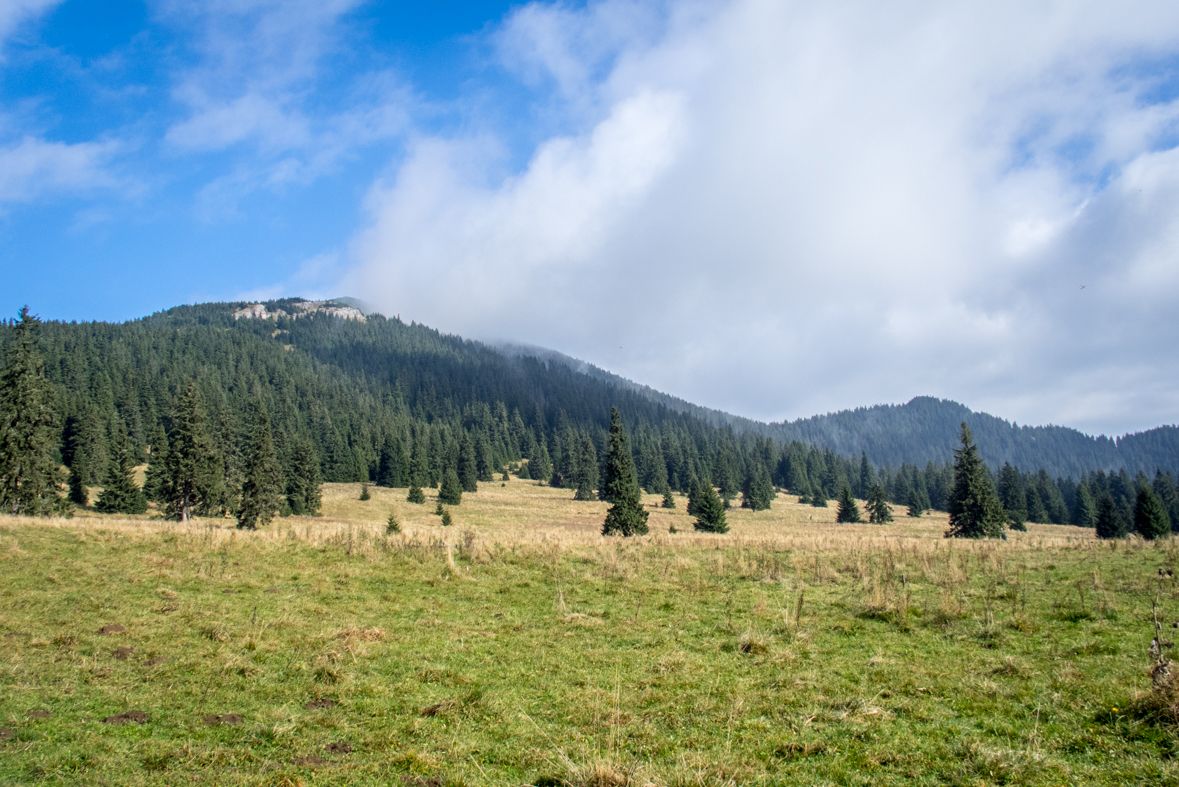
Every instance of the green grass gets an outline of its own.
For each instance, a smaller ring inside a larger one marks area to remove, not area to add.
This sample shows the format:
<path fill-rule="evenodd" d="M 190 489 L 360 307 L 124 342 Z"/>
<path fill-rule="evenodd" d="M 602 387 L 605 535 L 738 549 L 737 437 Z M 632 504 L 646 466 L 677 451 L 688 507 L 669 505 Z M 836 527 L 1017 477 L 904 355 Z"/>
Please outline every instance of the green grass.
<path fill-rule="evenodd" d="M 0 746 L 0 780 L 16 784 L 627 784 L 708 785 L 735 784 L 1179 784 L 1175 733 L 1125 710 L 1149 688 L 1147 651 L 1159 568 L 1176 566 L 1172 546 L 1078 542 L 1066 547 L 958 544 L 930 538 L 895 548 L 853 539 L 812 550 L 779 548 L 774 542 L 680 546 L 670 537 L 567 547 L 454 533 L 452 554 L 413 534 L 386 539 L 367 532 L 315 542 L 295 527 L 251 535 L 220 527 L 0 520 L 0 724 L 14 735 Z M 1159 594 L 1168 626 L 1179 617 L 1179 593 L 1168 578 Z M 101 719 L 129 711 L 147 712 L 147 723 L 112 726 Z M 241 724 L 206 725 L 204 716 L 240 713 Z M 110 623 L 126 627 L 124 634 L 99 634 Z M 332 708 L 306 708 L 313 700 L 332 700 Z"/>

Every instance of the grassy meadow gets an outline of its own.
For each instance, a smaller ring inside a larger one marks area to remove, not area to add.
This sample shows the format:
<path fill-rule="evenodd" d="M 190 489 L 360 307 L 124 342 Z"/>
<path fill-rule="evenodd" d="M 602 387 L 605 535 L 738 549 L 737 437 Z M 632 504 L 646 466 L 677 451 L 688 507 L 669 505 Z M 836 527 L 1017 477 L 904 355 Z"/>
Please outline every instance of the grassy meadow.
<path fill-rule="evenodd" d="M 835 510 L 800 506 L 782 494 L 768 512 L 731 511 L 729 535 L 695 534 L 683 507 L 664 512 L 649 495 L 651 535 L 628 540 L 599 536 L 606 504 L 572 501 L 572 493 L 514 479 L 485 485 L 451 511 L 455 525 L 440 528 L 432 489 L 424 506 L 405 503 L 405 490 L 370 488 L 372 499 L 361 502 L 357 484 L 325 485 L 323 516 L 287 518 L 255 533 L 236 531 L 231 520 L 175 522 L 81 514 L 70 520 L 0 519 L 0 782 L 9 784 L 248 785 L 948 785 L 1179 784 L 1175 730 L 1144 715 L 1155 608 L 1170 633 L 1179 613 L 1175 543 L 1101 542 L 1076 528 L 1034 525 L 1003 542 L 947 541 L 944 514 L 875 525 L 835 525 Z M 401 521 L 401 533 L 385 533 L 390 512 Z"/>

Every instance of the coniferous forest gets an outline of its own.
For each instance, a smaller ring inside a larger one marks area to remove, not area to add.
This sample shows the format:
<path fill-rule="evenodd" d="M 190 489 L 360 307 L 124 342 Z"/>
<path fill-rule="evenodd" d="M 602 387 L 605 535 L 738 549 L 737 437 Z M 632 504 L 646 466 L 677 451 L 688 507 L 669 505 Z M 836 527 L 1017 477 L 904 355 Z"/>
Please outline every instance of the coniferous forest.
<path fill-rule="evenodd" d="M 1179 462 L 1174 426 L 1113 441 L 1058 427 L 1018 427 L 952 403 L 922 397 L 899 407 L 873 408 L 786 424 L 762 424 L 700 408 L 596 370 L 580 370 L 563 358 L 509 352 L 375 314 L 360 322 L 318 312 L 291 316 L 298 298 L 265 303 L 273 317 L 234 319 L 235 303 L 182 306 L 122 324 L 45 322 L 39 325 L 38 348 L 56 417 L 49 435 L 59 464 L 69 468 L 71 499 L 83 503 L 88 484 L 110 489 L 98 507 L 143 506 L 129 482 L 131 468 L 147 462 L 146 498 L 164 503 L 166 480 L 178 477 L 176 441 L 204 442 L 205 465 L 187 470 L 192 488 L 171 515 L 243 514 L 249 526 L 265 524 L 272 509 L 308 514 L 318 509 L 318 483 L 367 481 L 385 487 L 438 486 L 451 472 L 466 493 L 508 468 L 586 499 L 618 473 L 609 463 L 612 407 L 624 425 L 637 483 L 649 493 L 693 493 L 698 484 L 714 487 L 726 506 L 736 502 L 756 510 L 768 507 L 775 486 L 817 506 L 847 495 L 905 506 L 912 514 L 947 508 L 954 483 L 953 458 L 959 422 L 970 422 L 982 461 L 1010 522 L 1069 523 L 1095 528 L 1100 514 L 1133 529 L 1142 489 L 1150 489 L 1170 523 L 1179 524 L 1179 503 L 1174 474 Z M 17 320 L 0 329 L 5 359 L 18 337 Z M 1023 458 L 1023 462 L 994 460 L 1003 455 Z M 1040 448 L 1027 449 L 1026 432 Z"/>

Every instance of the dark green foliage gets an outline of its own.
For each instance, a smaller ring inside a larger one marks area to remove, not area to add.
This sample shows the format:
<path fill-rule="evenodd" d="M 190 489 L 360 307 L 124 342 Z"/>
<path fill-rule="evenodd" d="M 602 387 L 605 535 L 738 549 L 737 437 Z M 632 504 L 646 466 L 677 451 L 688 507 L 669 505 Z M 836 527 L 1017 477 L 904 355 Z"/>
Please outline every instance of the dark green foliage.
<path fill-rule="evenodd" d="M 198 389 L 191 381 L 184 392 L 177 400 L 172 417 L 173 426 L 168 440 L 169 448 L 167 457 L 168 479 L 166 494 L 166 511 L 171 516 L 186 522 L 195 513 L 211 513 L 220 499 L 223 470 L 220 459 L 209 436 L 204 408 Z"/>
<path fill-rule="evenodd" d="M 445 471 L 439 492 L 438 498 L 440 502 L 450 505 L 457 506 L 461 504 L 463 490 L 457 474 L 453 468 L 450 468 Z"/>
<path fill-rule="evenodd" d="M 401 533 L 401 523 L 395 512 L 390 512 L 387 521 L 385 532 L 386 536 L 389 536 Z"/>
<path fill-rule="evenodd" d="M 949 502 L 949 528 L 945 537 L 970 538 L 997 538 L 1002 536 L 1004 531 L 1004 518 L 1003 507 L 993 489 L 988 473 L 980 458 L 970 430 L 964 421 L 961 425 L 961 448 L 955 450 L 954 485 Z"/>
<path fill-rule="evenodd" d="M 1090 485 L 1083 480 L 1077 486 L 1075 493 L 1075 500 L 1072 518 L 1072 524 L 1086 528 L 1094 528 L 1096 524 L 1097 514 L 1096 506 Z"/>
<path fill-rule="evenodd" d="M 751 465 L 742 489 L 742 508 L 749 508 L 754 511 L 769 510 L 775 494 L 769 472 L 763 462 L 755 460 L 750 463 Z"/>
<path fill-rule="evenodd" d="M 68 481 L 69 492 L 68 496 L 71 502 L 82 507 L 89 505 L 88 491 L 87 487 L 88 469 L 85 450 L 80 450 L 74 453 L 73 461 L 70 467 L 70 473 Z"/>
<path fill-rule="evenodd" d="M 589 501 L 595 499 L 595 491 L 598 485 L 598 460 L 597 453 L 592 440 L 588 434 L 582 434 L 579 439 L 576 460 L 574 466 L 573 478 L 576 490 L 574 500 Z"/>
<path fill-rule="evenodd" d="M 998 496 L 1003 507 L 1008 524 L 1014 529 L 1021 529 L 1023 524 L 1028 519 L 1028 506 L 1027 495 L 1019 471 L 1009 463 L 1005 463 L 998 476 Z"/>
<path fill-rule="evenodd" d="M 413 485 L 408 489 L 407 502 L 415 504 L 425 504 L 425 498 L 423 490 L 418 485 Z"/>
<path fill-rule="evenodd" d="M 30 314 L 27 306 L 21 309 L 15 338 L 8 350 L 6 367 L 0 375 L 0 510 L 16 515 L 43 516 L 69 514 L 69 501 L 60 494 L 61 480 L 54 458 L 58 422 L 54 406 L 54 395 L 50 383 L 45 379 L 43 362 L 38 348 L 40 321 Z"/>
<path fill-rule="evenodd" d="M 148 501 L 159 503 L 166 503 L 168 484 L 168 472 L 167 465 L 168 445 L 166 435 L 162 426 L 157 426 L 151 443 L 143 491 Z"/>
<path fill-rule="evenodd" d="M 661 505 L 662 509 L 676 509 L 676 502 L 672 491 L 669 487 L 663 494 Z"/>
<path fill-rule="evenodd" d="M 694 528 L 699 531 L 718 533 L 726 533 L 729 529 L 722 500 L 716 490 L 709 484 L 702 484 L 698 492 L 698 498 L 694 507 L 695 513 Z"/>
<path fill-rule="evenodd" d="M 389 488 L 399 488 L 408 483 L 408 464 L 405 454 L 403 444 L 399 437 L 389 432 L 386 436 L 382 445 L 376 479 L 377 486 Z"/>
<path fill-rule="evenodd" d="M 278 460 L 271 432 L 268 412 L 259 406 L 254 431 L 246 461 L 240 506 L 237 512 L 238 528 L 251 529 L 269 524 L 284 502 L 285 485 L 282 469 Z"/>
<path fill-rule="evenodd" d="M 1170 475 L 1161 471 L 1157 471 L 1152 485 L 1155 492 L 1167 513 L 1173 531 L 1179 530 L 1179 490 Z"/>
<path fill-rule="evenodd" d="M 922 516 L 924 512 L 932 507 L 923 476 L 914 474 L 916 480 L 909 485 L 907 499 L 903 501 L 907 507 L 907 516 L 915 518 Z"/>
<path fill-rule="evenodd" d="M 1139 487 L 1134 512 L 1134 528 L 1137 533 L 1147 540 L 1154 540 L 1170 533 L 1171 529 L 1171 523 L 1168 515 L 1161 502 L 1149 484 L 1142 482 Z"/>
<path fill-rule="evenodd" d="M 136 463 L 124 424 L 120 420 L 118 424 L 113 447 L 114 451 L 113 461 L 109 466 L 103 489 L 96 502 L 95 509 L 103 513 L 142 514 L 147 511 L 147 499 L 134 480 L 134 470 Z"/>
<path fill-rule="evenodd" d="M 360 495 L 358 499 L 361 501 L 367 501 L 371 499 L 371 494 L 367 482 L 362 482 Z"/>
<path fill-rule="evenodd" d="M 475 444 L 470 434 L 464 434 L 460 443 L 458 458 L 457 477 L 463 492 L 473 493 L 477 492 L 478 471 L 477 464 Z"/>
<path fill-rule="evenodd" d="M 828 497 L 821 485 L 816 484 L 812 488 L 812 493 L 810 497 L 810 503 L 813 507 L 820 508 L 824 508 L 828 507 Z"/>
<path fill-rule="evenodd" d="M 453 523 L 453 519 L 451 514 L 448 509 L 442 509 L 441 514 L 441 526 L 446 527 L 450 527 Z"/>
<path fill-rule="evenodd" d="M 629 448 L 625 431 L 617 408 L 612 407 L 604 479 L 601 492 L 602 499 L 612 503 L 603 526 L 603 535 L 645 535 L 648 531 L 648 512 L 642 507 L 640 491 L 633 461 Z"/>
<path fill-rule="evenodd" d="M 880 484 L 876 483 L 870 486 L 866 504 L 870 523 L 881 524 L 893 521 L 892 513 L 883 488 Z"/>
<path fill-rule="evenodd" d="M 547 447 L 542 443 L 538 449 L 536 457 L 530 460 L 527 466 L 529 477 L 542 483 L 547 483 L 551 478 L 553 471 L 553 467 Z"/>
<path fill-rule="evenodd" d="M 316 451 L 309 438 L 305 437 L 296 448 L 293 460 L 289 465 L 287 476 L 286 498 L 290 513 L 297 515 L 314 515 L 319 513 L 322 503 L 322 482 L 319 469 L 320 465 Z"/>
<path fill-rule="evenodd" d="M 861 515 L 850 486 L 845 484 L 840 491 L 838 499 L 837 515 L 836 519 L 837 523 L 856 523 L 861 522 Z"/>
<path fill-rule="evenodd" d="M 1103 539 L 1113 539 L 1126 537 L 1128 530 L 1126 521 L 1117 507 L 1111 494 L 1104 492 L 1098 498 L 1096 509 L 1095 522 L 1096 535 Z"/>

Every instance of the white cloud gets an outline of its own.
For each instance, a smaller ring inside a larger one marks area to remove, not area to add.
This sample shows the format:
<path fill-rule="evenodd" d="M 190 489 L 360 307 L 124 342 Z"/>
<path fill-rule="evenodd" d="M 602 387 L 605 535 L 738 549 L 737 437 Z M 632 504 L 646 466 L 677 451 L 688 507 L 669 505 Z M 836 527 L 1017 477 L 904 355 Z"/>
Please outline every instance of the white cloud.
<path fill-rule="evenodd" d="M 0 149 L 0 203 L 13 202 L 25 202 L 48 195 L 118 187 L 124 184 L 109 171 L 108 163 L 119 147 L 115 142 L 92 142 L 69 144 L 31 137 L 27 137 L 17 144 Z"/>
<path fill-rule="evenodd" d="M 1179 6 L 1163 2 L 1126 4 L 782 2 L 740 0 L 723 4 L 678 3 L 653 16 L 636 3 L 592 3 L 584 12 L 532 4 L 518 11 L 497 37 L 500 57 L 532 87 L 542 113 L 558 113 L 582 131 L 541 142 L 523 172 L 491 180 L 507 142 L 478 124 L 463 138 L 422 137 L 393 179 L 371 194 L 372 227 L 356 240 L 357 267 L 347 285 L 385 307 L 450 331 L 546 344 L 699 402 L 762 418 L 787 417 L 932 393 L 1025 422 L 1064 422 L 1092 430 L 1119 431 L 1179 420 L 1175 303 L 1179 303 L 1179 152 L 1166 149 L 1177 128 L 1179 103 L 1143 99 L 1159 80 L 1158 65 L 1179 50 Z"/>
<path fill-rule="evenodd" d="M 54 6 L 60 4 L 61 0 L 0 0 L 0 45 L 6 43 L 15 32 L 21 24 L 44 13 Z"/>

